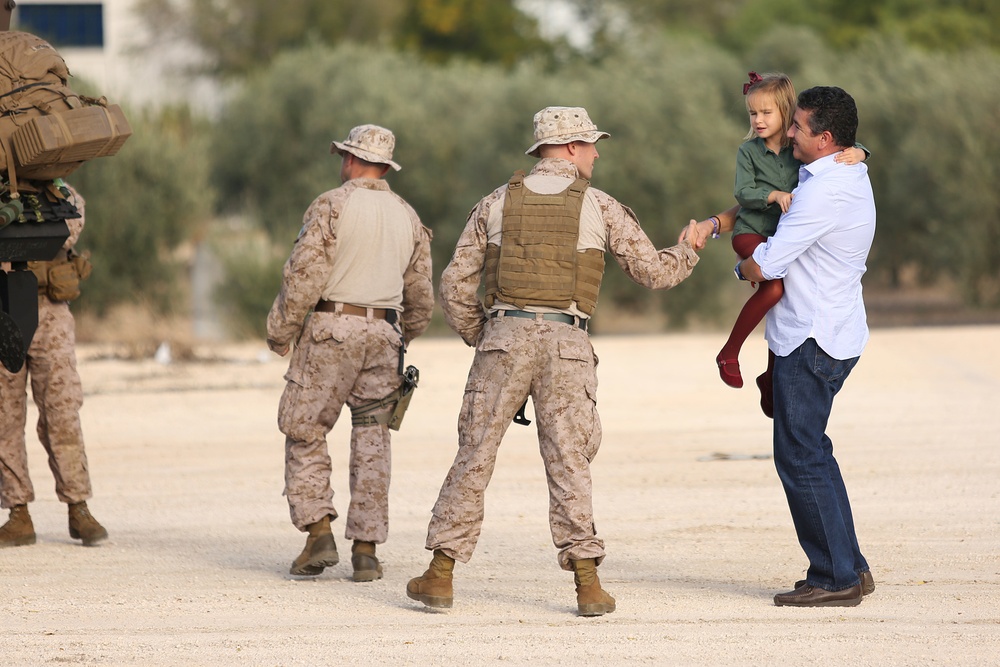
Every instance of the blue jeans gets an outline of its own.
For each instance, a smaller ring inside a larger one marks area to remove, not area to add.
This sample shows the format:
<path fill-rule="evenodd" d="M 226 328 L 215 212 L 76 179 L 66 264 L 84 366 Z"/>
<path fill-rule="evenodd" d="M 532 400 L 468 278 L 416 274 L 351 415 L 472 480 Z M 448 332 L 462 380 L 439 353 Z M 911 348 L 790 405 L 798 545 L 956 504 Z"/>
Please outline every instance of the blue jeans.
<path fill-rule="evenodd" d="M 811 337 L 786 357 L 776 357 L 773 374 L 774 396 L 774 458 L 776 470 L 784 488 L 799 542 L 810 562 L 806 580 L 809 585 L 833 591 L 849 588 L 859 584 L 859 572 L 868 571 L 869 567 L 859 548 L 849 501 L 839 466 L 833 454 L 833 443 L 825 433 L 834 399 L 859 358 L 839 360 L 827 355 Z"/>

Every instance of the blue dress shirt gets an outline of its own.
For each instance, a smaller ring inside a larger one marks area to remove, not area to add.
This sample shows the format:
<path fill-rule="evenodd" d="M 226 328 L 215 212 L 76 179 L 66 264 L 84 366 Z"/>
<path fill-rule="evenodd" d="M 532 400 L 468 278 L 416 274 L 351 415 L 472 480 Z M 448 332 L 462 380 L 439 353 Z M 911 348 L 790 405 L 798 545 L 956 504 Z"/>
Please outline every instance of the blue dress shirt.
<path fill-rule="evenodd" d="M 842 360 L 860 356 L 869 337 L 861 283 L 875 231 L 876 210 L 867 167 L 864 163 L 853 165 L 838 164 L 830 154 L 800 168 L 799 183 L 789 210 L 781 216 L 776 233 L 753 251 L 753 256 L 766 279 L 784 278 L 784 296 L 767 314 L 765 334 L 770 349 L 778 356 L 786 356 L 812 337 L 828 355 Z"/>

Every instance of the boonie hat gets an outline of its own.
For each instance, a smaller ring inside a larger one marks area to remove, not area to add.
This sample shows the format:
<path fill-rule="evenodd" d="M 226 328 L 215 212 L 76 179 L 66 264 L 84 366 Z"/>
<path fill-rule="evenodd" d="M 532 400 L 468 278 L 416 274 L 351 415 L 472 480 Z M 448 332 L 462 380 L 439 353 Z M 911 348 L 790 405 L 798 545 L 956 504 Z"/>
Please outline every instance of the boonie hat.
<path fill-rule="evenodd" d="M 539 157 L 538 147 L 548 144 L 560 145 L 578 141 L 594 143 L 603 138 L 610 137 L 609 133 L 599 130 L 591 120 L 586 110 L 581 107 L 560 107 L 554 106 L 545 108 L 535 114 L 534 119 L 534 135 L 535 143 L 524 153 L 530 156 Z"/>
<path fill-rule="evenodd" d="M 341 155 L 346 152 L 369 162 L 380 164 L 387 164 L 397 171 L 401 169 L 400 165 L 392 160 L 392 156 L 395 145 L 395 137 L 390 130 L 376 125 L 366 124 L 352 128 L 346 140 L 342 142 L 333 141 L 329 152 Z"/>

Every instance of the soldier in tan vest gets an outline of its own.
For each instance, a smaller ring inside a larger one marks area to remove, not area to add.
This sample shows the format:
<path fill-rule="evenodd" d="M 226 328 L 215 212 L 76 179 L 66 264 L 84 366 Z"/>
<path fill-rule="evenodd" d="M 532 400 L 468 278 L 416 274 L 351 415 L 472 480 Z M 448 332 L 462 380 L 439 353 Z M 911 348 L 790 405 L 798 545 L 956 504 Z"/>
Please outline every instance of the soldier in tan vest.
<path fill-rule="evenodd" d="M 690 274 L 699 258 L 688 241 L 660 251 L 653 246 L 630 209 L 589 184 L 598 154 L 596 143 L 609 134 L 598 130 L 583 108 L 548 107 L 534 115 L 534 143 L 526 153 L 540 159 L 526 177 L 521 172 L 479 202 L 470 214 L 451 261 L 441 278 L 440 293 L 446 321 L 469 345 L 476 347 L 459 419 L 459 449 L 433 510 L 425 546 L 434 553 L 428 571 L 408 583 L 407 596 L 432 607 L 452 607 L 454 561 L 469 562 L 476 546 L 483 522 L 485 493 L 503 435 L 527 397 L 532 399 L 550 496 L 550 528 L 561 568 L 574 572 L 579 615 L 596 616 L 615 610 L 615 600 L 602 589 L 595 569 L 605 557 L 604 545 L 594 529 L 590 465 L 600 446 L 602 430 L 596 407 L 596 357 L 587 332 L 589 318 L 594 314 L 607 251 L 634 282 L 653 289 L 673 288 Z M 477 295 L 480 278 L 485 273 L 485 305 Z"/>
<path fill-rule="evenodd" d="M 89 275 L 90 262 L 72 251 L 85 225 L 85 201 L 75 190 L 60 181 L 55 184 L 64 198 L 75 206 L 80 216 L 65 218 L 70 234 L 56 259 L 45 262 L 31 262 L 30 266 L 39 279 L 38 325 L 27 351 L 25 363 L 18 373 L 11 373 L 0 365 L 0 506 L 11 509 L 8 522 L 0 527 L 0 548 L 34 544 L 36 536 L 27 505 L 36 498 L 29 475 L 25 437 L 27 413 L 27 388 L 29 376 L 33 399 L 38 409 L 37 435 L 48 456 L 49 466 L 53 473 L 57 498 L 68 505 L 69 534 L 88 547 L 108 538 L 107 530 L 91 515 L 86 500 L 93 496 L 79 413 L 83 402 L 83 391 L 76 365 L 75 344 L 75 322 L 68 302 L 79 296 L 79 280 Z"/>
<path fill-rule="evenodd" d="M 341 186 L 318 196 L 307 210 L 302 228 L 283 271 L 282 287 L 267 317 L 268 346 L 283 357 L 295 341 L 278 414 L 279 429 L 285 436 L 285 491 L 293 524 L 308 535 L 305 547 L 291 565 L 290 574 L 313 576 L 340 561 L 330 524 L 337 517 L 330 480 L 332 465 L 325 440 L 346 403 L 353 411 L 390 397 L 402 384 L 402 348 L 427 328 L 433 306 L 430 246 L 431 234 L 411 207 L 382 179 L 390 168 L 401 169 L 392 159 L 396 139 L 389 130 L 371 124 L 353 128 L 345 141 L 332 143 L 331 152 L 342 156 Z M 375 545 L 387 540 L 390 469 L 390 437 L 387 422 L 394 405 L 365 409 L 366 416 L 353 419 L 349 465 L 350 499 L 345 529 L 346 539 L 352 540 L 353 580 L 367 581 L 382 578 L 382 567 L 375 554 Z"/>

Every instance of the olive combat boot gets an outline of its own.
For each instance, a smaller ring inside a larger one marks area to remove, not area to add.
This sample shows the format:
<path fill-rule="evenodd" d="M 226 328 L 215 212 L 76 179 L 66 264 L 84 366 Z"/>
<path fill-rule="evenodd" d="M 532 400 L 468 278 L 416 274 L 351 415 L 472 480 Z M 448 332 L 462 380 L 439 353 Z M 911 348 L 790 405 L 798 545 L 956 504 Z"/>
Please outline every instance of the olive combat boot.
<path fill-rule="evenodd" d="M 74 539 L 81 539 L 84 546 L 91 546 L 106 539 L 108 534 L 105 528 L 90 513 L 86 502 L 68 504 L 68 520 L 70 537 Z"/>
<path fill-rule="evenodd" d="M 615 599 L 602 589 L 597 573 L 595 559 L 572 560 L 576 587 L 578 608 L 578 616 L 599 616 L 616 610 Z"/>
<path fill-rule="evenodd" d="M 36 536 L 28 510 L 27 505 L 16 505 L 10 509 L 9 519 L 0 529 L 0 548 L 30 545 L 36 543 Z"/>
<path fill-rule="evenodd" d="M 353 541 L 352 551 L 353 580 L 356 582 L 364 582 L 377 580 L 382 578 L 383 574 L 383 569 L 376 555 L 376 547 L 373 542 Z"/>
<path fill-rule="evenodd" d="M 307 526 L 309 535 L 303 550 L 293 563 L 290 569 L 290 575 L 314 576 L 321 574 L 325 568 L 336 565 L 339 561 L 339 557 L 330 524 L 330 519 L 329 515 L 319 521 Z"/>
<path fill-rule="evenodd" d="M 451 608 L 453 601 L 453 571 L 455 560 L 445 554 L 440 550 L 435 550 L 429 567 L 422 576 L 410 580 L 407 585 L 407 594 L 409 598 L 419 601 L 430 607 L 439 608 Z"/>

